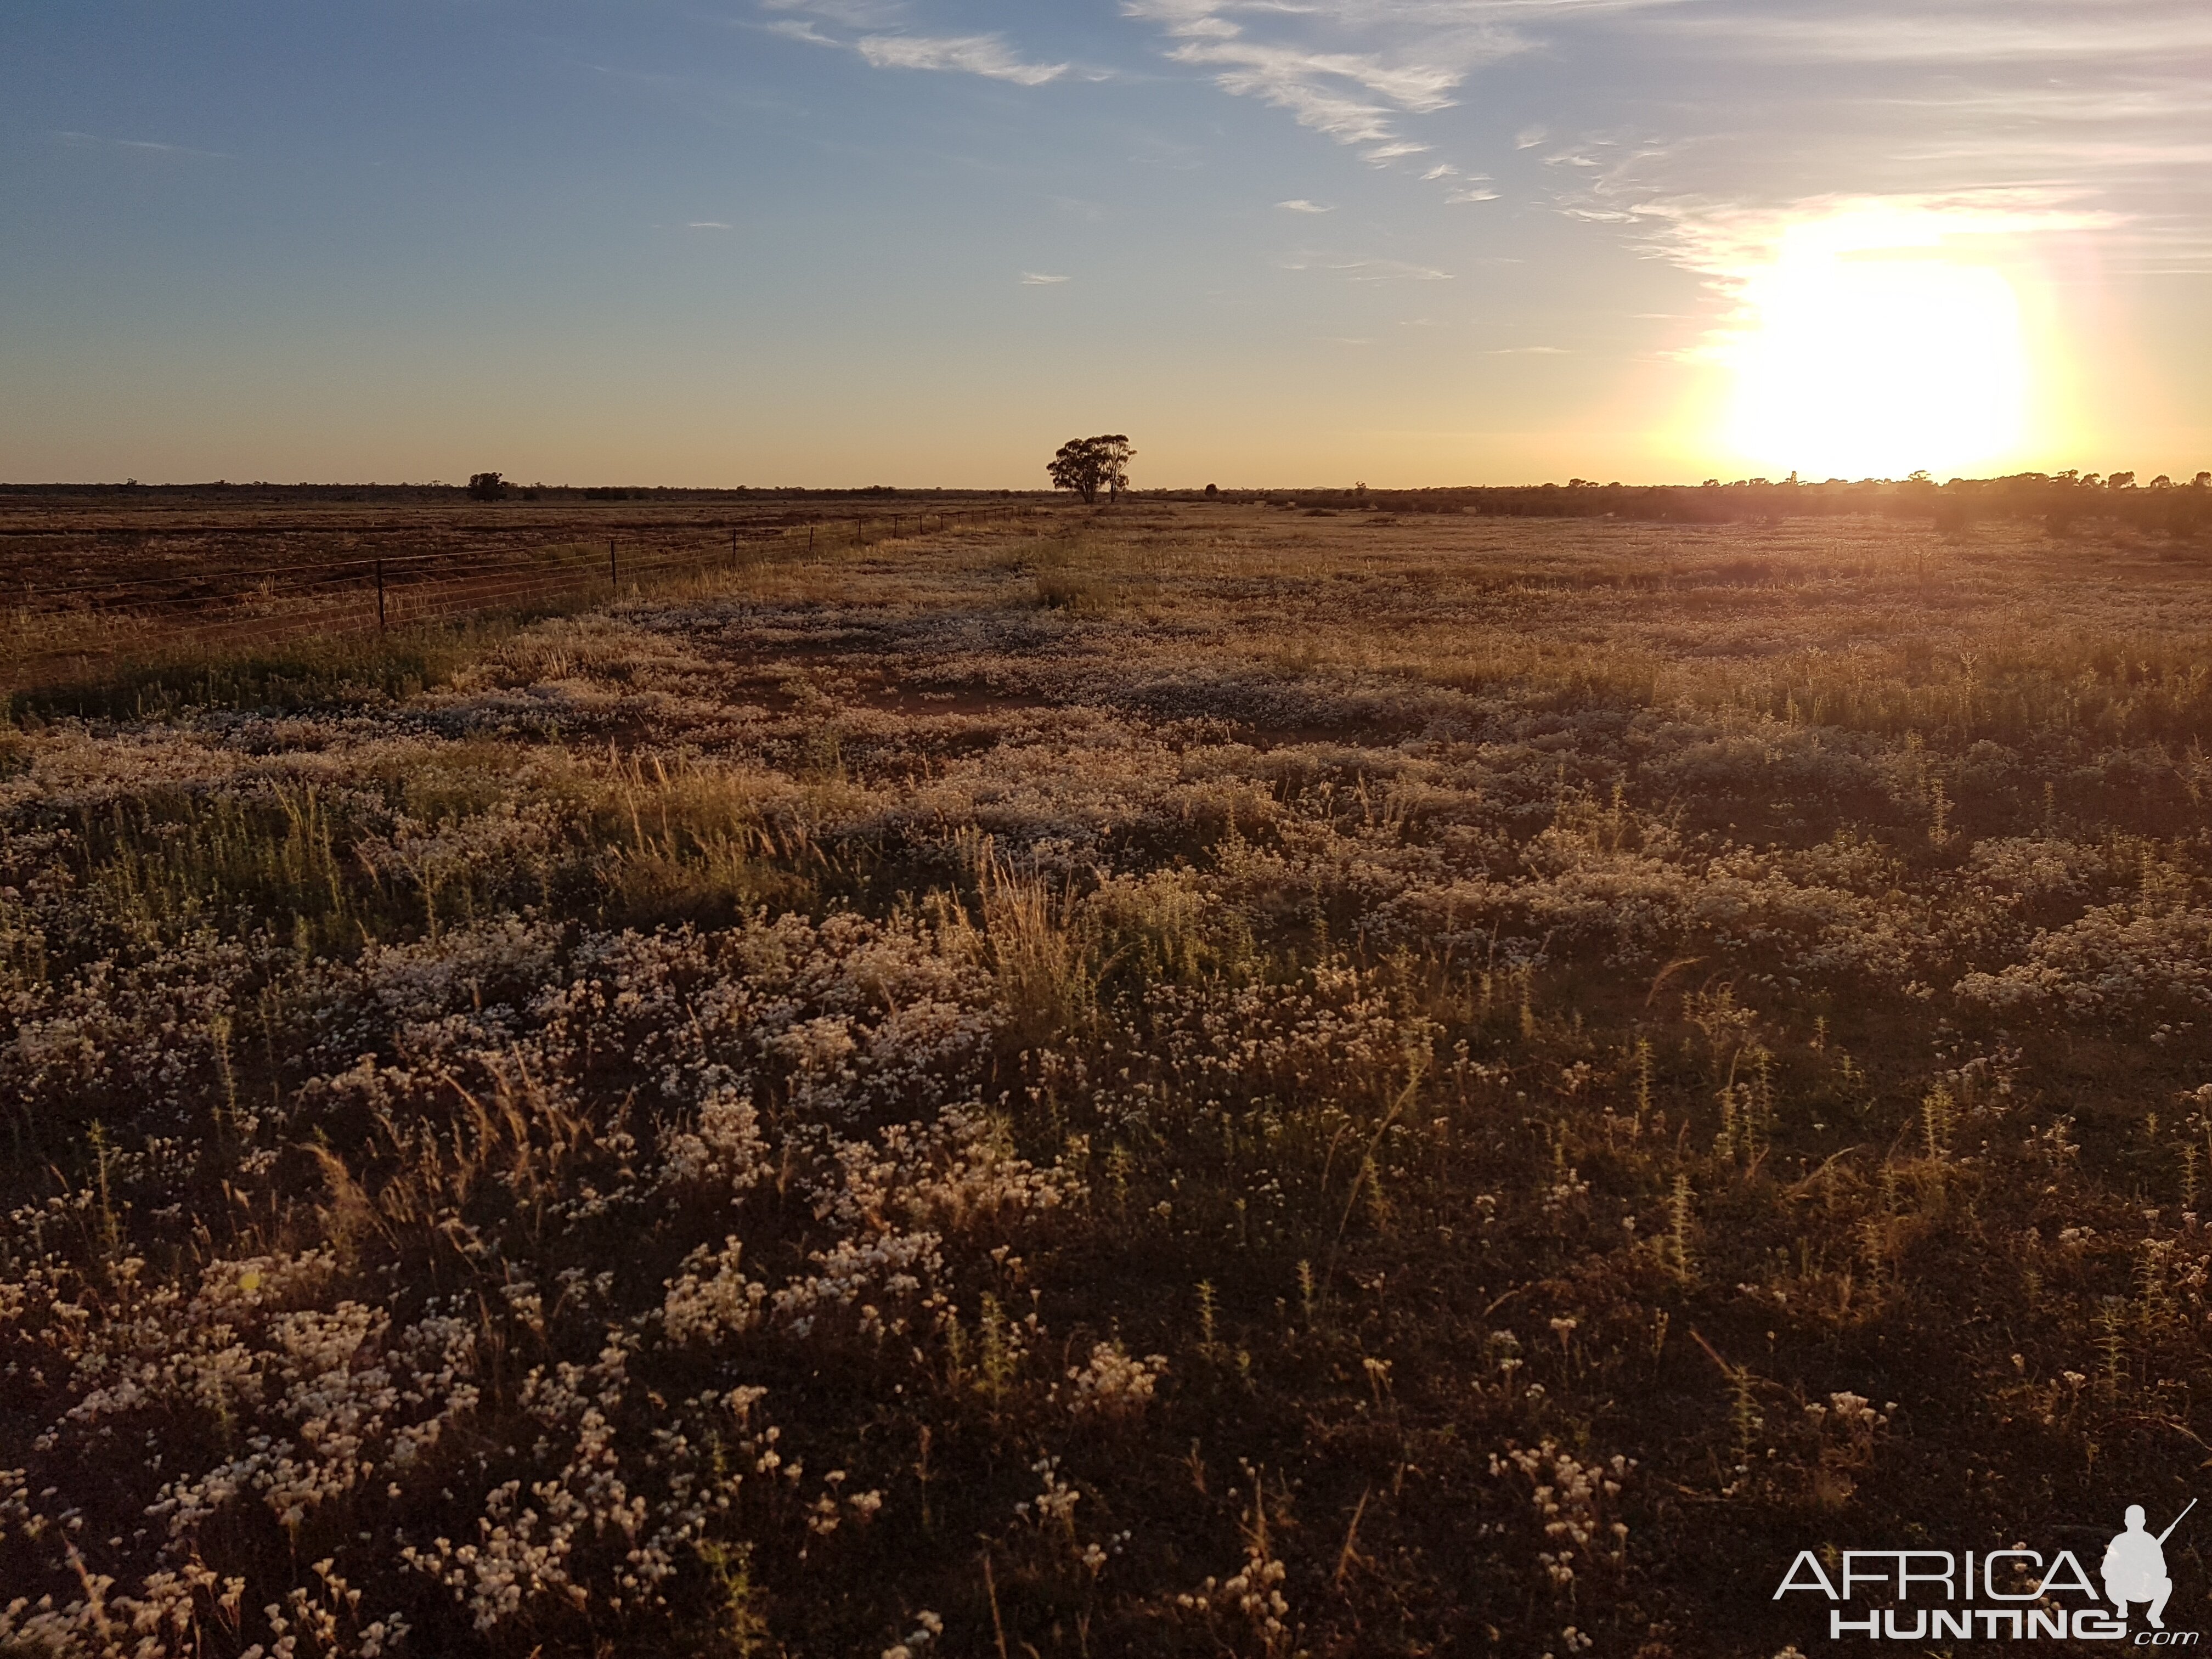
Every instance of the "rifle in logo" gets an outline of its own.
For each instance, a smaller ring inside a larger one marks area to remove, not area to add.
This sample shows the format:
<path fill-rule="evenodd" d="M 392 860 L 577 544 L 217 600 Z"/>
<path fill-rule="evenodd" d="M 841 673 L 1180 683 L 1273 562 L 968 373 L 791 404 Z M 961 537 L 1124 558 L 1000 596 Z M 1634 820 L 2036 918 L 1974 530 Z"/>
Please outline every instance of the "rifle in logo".
<path fill-rule="evenodd" d="M 2159 1541 L 2161 1545 L 2195 1505 L 2197 1500 L 2192 1498 L 2166 1529 L 2159 1535 Z"/>

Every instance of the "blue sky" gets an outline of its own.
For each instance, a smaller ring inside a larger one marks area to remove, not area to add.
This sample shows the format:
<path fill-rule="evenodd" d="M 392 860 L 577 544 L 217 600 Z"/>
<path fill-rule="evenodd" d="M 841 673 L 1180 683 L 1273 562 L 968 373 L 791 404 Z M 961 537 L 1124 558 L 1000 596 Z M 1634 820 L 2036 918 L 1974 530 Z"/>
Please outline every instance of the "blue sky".
<path fill-rule="evenodd" d="M 1745 301 L 1796 225 L 1910 223 L 1907 254 L 1999 268 L 2020 297 L 2036 407 L 1996 463 L 2191 472 L 2212 459 L 2212 7 L 2170 0 L 727 0 L 727 3 L 26 4 L 0 20 L 0 477 L 457 478 L 483 466 L 531 478 L 713 483 L 1032 484 L 1060 437 L 1109 428 L 1133 436 L 1140 483 L 1461 483 L 1581 476 L 1676 478 L 1758 470 L 1726 437 L 1732 354 L 1761 327 Z"/>

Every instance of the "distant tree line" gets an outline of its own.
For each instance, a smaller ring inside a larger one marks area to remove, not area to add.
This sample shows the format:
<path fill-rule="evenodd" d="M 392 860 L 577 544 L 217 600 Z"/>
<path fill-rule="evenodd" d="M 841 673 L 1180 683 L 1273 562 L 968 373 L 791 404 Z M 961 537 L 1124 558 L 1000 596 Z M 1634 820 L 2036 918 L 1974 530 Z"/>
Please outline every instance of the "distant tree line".
<path fill-rule="evenodd" d="M 2041 519 L 2054 533 L 2100 521 L 2183 537 L 2212 530 L 2212 471 L 2181 482 L 2163 475 L 2141 483 L 2130 471 L 2106 476 L 2071 471 L 1937 482 L 1922 473 L 1899 481 L 1713 480 L 1698 486 L 1607 484 L 1575 478 L 1565 484 L 1383 489 L 1364 486 L 1287 490 L 1205 489 L 1147 493 L 1190 500 L 1258 503 L 1313 512 L 1359 511 L 1538 518 L 1604 518 L 1697 524 L 1759 521 L 1797 517 L 1865 515 L 1928 520 L 1948 530 L 1984 520 Z"/>

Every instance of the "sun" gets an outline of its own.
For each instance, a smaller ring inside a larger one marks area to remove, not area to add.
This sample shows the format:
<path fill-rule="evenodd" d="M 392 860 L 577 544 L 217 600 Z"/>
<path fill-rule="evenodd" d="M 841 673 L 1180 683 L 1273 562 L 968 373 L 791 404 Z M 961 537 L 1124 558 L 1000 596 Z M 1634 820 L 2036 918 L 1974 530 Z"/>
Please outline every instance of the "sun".
<path fill-rule="evenodd" d="M 2030 389 L 2029 353 L 2015 285 L 2001 269 L 1952 253 L 1941 224 L 1869 214 L 1808 222 L 1784 233 L 1772 258 L 1741 276 L 1740 326 L 1723 354 L 1735 369 L 1735 393 L 1724 438 L 1730 449 L 1760 467 L 1814 477 L 1901 477 L 1921 468 L 1941 475 L 1987 466 L 2016 452 L 2024 438 Z"/>

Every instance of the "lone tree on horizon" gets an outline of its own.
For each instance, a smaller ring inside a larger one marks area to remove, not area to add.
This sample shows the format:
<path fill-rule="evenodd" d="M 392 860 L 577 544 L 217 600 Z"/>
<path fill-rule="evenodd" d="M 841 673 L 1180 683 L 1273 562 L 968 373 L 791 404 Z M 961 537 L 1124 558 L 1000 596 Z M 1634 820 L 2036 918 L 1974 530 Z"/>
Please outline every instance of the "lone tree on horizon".
<path fill-rule="evenodd" d="M 1073 439 L 1062 444 L 1046 468 L 1054 488 L 1077 491 L 1086 505 L 1093 504 L 1099 488 L 1109 489 L 1109 501 L 1118 497 L 1119 489 L 1128 487 L 1127 464 L 1135 453 L 1125 434 L 1103 434 L 1088 438 Z"/>

